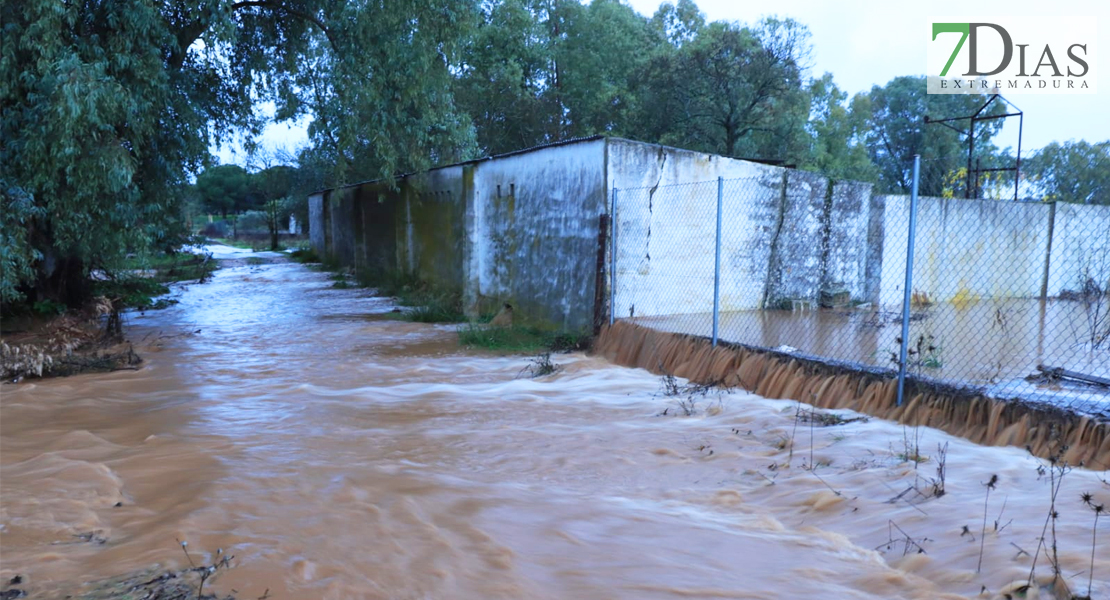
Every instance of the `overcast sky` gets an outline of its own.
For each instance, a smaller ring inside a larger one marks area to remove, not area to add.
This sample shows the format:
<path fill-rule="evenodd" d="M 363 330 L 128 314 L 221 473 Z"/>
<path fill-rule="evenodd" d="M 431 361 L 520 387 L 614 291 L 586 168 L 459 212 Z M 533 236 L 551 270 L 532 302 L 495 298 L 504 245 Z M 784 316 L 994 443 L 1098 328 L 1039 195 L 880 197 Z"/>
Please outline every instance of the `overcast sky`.
<path fill-rule="evenodd" d="M 1092 66 L 1098 73 L 1097 93 L 1089 95 L 1011 95 L 1006 97 L 1025 112 L 1023 154 L 1052 142 L 1079 139 L 1095 142 L 1110 140 L 1110 63 L 1110 0 L 974 0 L 931 0 L 927 2 L 900 2 L 889 0 L 777 0 L 773 1 L 695 0 L 709 20 L 726 20 L 750 23 L 768 15 L 793 18 L 807 25 L 812 33 L 813 61 L 811 77 L 831 71 L 837 84 L 850 94 L 868 90 L 874 85 L 882 85 L 898 75 L 922 75 L 925 70 L 928 21 L 931 16 L 963 16 L 974 18 L 1017 16 L 1071 16 L 1096 18 L 1098 25 L 1098 54 L 1092 57 Z M 264 132 L 262 142 L 267 147 L 278 145 L 293 149 L 307 142 L 303 122 L 296 125 L 274 124 Z M 1007 119 L 1008 123 L 996 141 L 1001 147 L 1017 145 L 1017 119 Z M 659 0 L 627 0 L 639 13 L 650 16 L 658 9 Z M 223 162 L 243 162 L 243 156 L 234 156 L 228 146 L 217 153 Z"/>

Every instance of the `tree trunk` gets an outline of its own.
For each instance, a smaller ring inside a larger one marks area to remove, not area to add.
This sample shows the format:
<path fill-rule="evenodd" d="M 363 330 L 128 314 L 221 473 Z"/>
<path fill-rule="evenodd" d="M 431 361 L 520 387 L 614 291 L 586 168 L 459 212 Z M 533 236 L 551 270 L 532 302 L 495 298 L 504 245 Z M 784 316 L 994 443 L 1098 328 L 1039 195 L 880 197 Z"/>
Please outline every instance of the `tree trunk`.
<path fill-rule="evenodd" d="M 64 303 L 71 309 L 80 309 L 91 296 L 91 283 L 86 276 L 84 263 L 79 258 L 71 257 L 63 257 L 56 260 L 53 270 L 38 282 L 36 293 L 38 297 Z"/>

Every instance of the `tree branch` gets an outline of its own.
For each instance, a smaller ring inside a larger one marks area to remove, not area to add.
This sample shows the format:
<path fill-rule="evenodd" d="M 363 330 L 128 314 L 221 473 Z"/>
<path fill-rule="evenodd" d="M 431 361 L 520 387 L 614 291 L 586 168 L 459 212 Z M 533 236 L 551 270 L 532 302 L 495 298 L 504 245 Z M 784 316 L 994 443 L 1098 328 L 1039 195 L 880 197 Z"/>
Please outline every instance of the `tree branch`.
<path fill-rule="evenodd" d="M 331 31 L 322 20 L 308 13 L 292 8 L 271 0 L 245 0 L 231 4 L 232 11 L 250 8 L 263 8 L 280 11 L 314 25 L 324 34 L 332 48 L 338 53 L 339 47 Z M 179 69 L 183 64 L 187 55 L 188 48 L 211 26 L 211 21 L 205 18 L 201 18 L 184 26 L 178 31 L 176 36 L 178 47 L 176 51 L 171 54 L 169 61 L 171 66 Z"/>
<path fill-rule="evenodd" d="M 284 12 L 292 16 L 315 25 L 325 36 L 334 50 L 339 51 L 339 47 L 331 32 L 324 22 L 318 18 L 310 14 L 270 0 L 243 0 L 245 1 L 235 2 L 230 6 L 233 11 L 252 7 L 265 8 Z"/>

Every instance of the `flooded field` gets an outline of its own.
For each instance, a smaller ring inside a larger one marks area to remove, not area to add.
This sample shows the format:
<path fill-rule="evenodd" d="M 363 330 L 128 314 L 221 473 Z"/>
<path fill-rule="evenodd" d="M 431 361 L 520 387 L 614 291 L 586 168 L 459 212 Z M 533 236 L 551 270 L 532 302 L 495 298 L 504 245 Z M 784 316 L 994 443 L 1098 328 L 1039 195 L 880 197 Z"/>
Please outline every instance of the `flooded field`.
<path fill-rule="evenodd" d="M 931 429 L 910 429 L 876 419 L 796 418 L 805 405 L 747 394 L 681 389 L 669 397 L 659 377 L 580 354 L 556 355 L 559 372 L 537 379 L 527 377 L 527 357 L 502 357 L 458 349 L 454 328 L 395 320 L 390 303 L 357 289 L 333 289 L 327 275 L 291 263 L 222 268 L 208 284 L 187 287 L 172 308 L 130 317 L 128 333 L 146 362 L 141 370 L 5 385 L 0 416 L 0 574 L 5 582 L 19 575 L 30 598 L 80 597 L 98 580 L 140 570 L 188 566 L 178 541 L 186 541 L 194 560 L 214 561 L 217 549 L 236 558 L 205 590 L 247 598 L 561 598 L 928 599 L 990 597 L 1053 574 L 1044 548 L 1054 472 L 1020 449 L 982 447 Z M 1081 495 L 1110 506 L 1108 474 L 1078 468 L 1065 475 L 1056 499 L 1055 543 L 1061 579 L 1076 593 L 1110 598 L 1110 531 L 1093 530 L 1095 515 Z M 885 347 L 889 326 L 859 356 Z"/>

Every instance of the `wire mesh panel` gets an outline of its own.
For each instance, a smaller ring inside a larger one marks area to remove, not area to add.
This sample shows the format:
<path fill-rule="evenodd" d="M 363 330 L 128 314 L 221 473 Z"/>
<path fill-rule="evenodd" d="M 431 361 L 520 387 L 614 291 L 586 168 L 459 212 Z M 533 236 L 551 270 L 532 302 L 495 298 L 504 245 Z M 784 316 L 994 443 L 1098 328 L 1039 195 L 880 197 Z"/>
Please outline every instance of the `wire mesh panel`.
<path fill-rule="evenodd" d="M 908 366 L 921 376 L 955 384 L 982 387 L 990 396 L 1045 401 L 1097 414 L 1107 412 L 1107 390 L 1091 383 L 1110 382 L 1110 259 L 1110 206 L 1054 202 L 972 199 L 946 192 L 946 182 L 933 182 L 927 187 L 942 190 L 942 196 L 921 196 L 918 206 Z"/>
<path fill-rule="evenodd" d="M 1110 373 L 1110 206 L 1055 202 L 966 199 L 943 168 L 922 160 L 922 189 L 932 193 L 917 198 L 912 284 L 907 295 L 906 270 L 911 233 L 911 194 L 880 194 L 871 184 L 830 180 L 815 174 L 789 170 L 769 176 L 616 191 L 615 316 L 660 330 L 712 336 L 716 292 L 719 339 L 814 358 L 896 371 L 899 367 L 904 303 L 909 296 L 906 368 L 912 377 L 973 389 L 997 397 L 1044 401 L 1110 417 Z M 720 208 L 719 247 L 717 233 L 718 201 Z"/>
<path fill-rule="evenodd" d="M 711 332 L 714 281 L 715 231 L 717 200 L 716 181 L 621 190 L 615 193 L 616 285 L 613 313 L 617 319 L 631 319 L 659 330 L 707 335 Z"/>
<path fill-rule="evenodd" d="M 747 180 L 725 182 L 724 223 L 737 225 L 732 234 L 737 242 L 731 249 L 726 238 L 723 251 L 727 259 L 722 265 L 721 339 L 796 354 L 888 367 L 885 349 L 895 336 L 884 336 L 887 323 L 897 324 L 898 312 L 885 310 L 877 303 L 883 255 L 871 248 L 882 248 L 882 205 L 874 202 L 870 185 L 851 182 L 833 182 L 813 174 L 791 172 L 784 183 L 772 188 Z M 886 276 L 901 276 L 893 268 Z"/>

